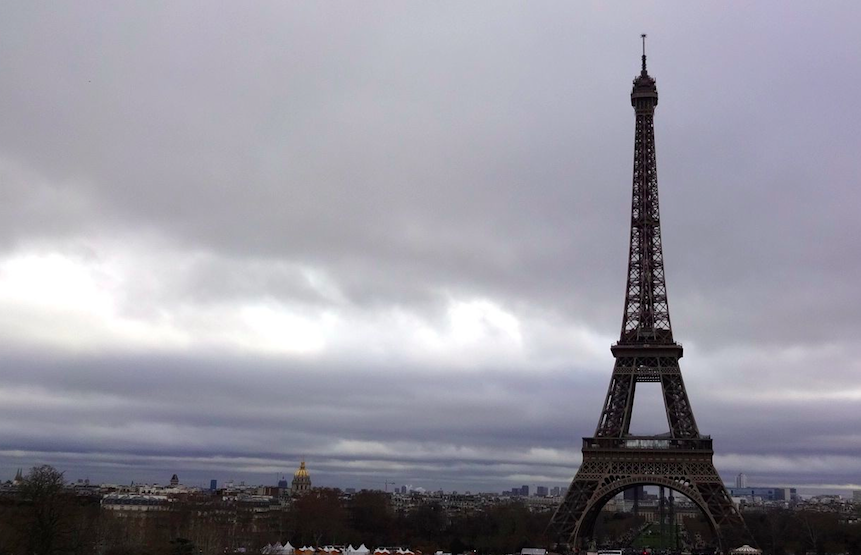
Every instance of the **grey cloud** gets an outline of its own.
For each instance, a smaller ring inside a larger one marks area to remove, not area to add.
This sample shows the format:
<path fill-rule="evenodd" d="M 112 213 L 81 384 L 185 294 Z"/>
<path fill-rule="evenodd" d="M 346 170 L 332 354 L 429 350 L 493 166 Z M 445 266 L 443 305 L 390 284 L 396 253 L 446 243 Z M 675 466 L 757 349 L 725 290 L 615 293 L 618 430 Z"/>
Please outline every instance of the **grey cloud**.
<path fill-rule="evenodd" d="M 206 307 L 262 298 L 322 311 L 341 306 L 368 317 L 395 307 L 440 322 L 449 297 L 489 298 L 519 316 L 541 317 L 549 327 L 587 323 L 598 336 L 613 336 L 621 318 L 630 188 L 632 116 L 626 94 L 638 66 L 638 33 L 649 32 L 649 64 L 662 96 L 656 119 L 665 252 L 675 335 L 689 346 L 683 366 L 699 422 L 728 455 L 858 455 L 850 401 L 747 399 L 746 391 L 794 389 L 816 393 L 858 389 L 857 367 L 849 363 L 859 331 L 859 193 L 857 77 L 861 55 L 851 7 L 790 4 L 729 9 L 719 4 L 691 7 L 632 6 L 624 13 L 598 5 L 441 4 L 330 8 L 313 4 L 259 4 L 252 9 L 189 3 L 114 7 L 79 3 L 56 6 L 23 5 L 5 10 L 0 37 L 0 180 L 0 242 L 5 256 L 38 248 L 98 253 L 110 241 L 161 252 L 123 292 L 121 311 L 138 319 L 154 318 L 166 306 Z M 301 448 L 330 458 L 333 484 L 348 463 L 318 448 L 336 438 L 486 446 L 489 452 L 536 447 L 571 449 L 594 428 L 612 362 L 593 369 L 591 357 L 549 365 L 534 353 L 532 364 L 502 360 L 458 375 L 443 361 L 408 366 L 348 354 L 324 360 L 218 356 L 200 352 L 124 353 L 17 352 L 14 344 L 2 356 L 3 391 L 40 391 L 47 405 L 5 415 L 21 425 L 2 428 L 3 444 L 37 454 L 53 450 L 71 468 L 117 474 L 124 456 L 141 456 L 140 473 L 163 464 L 162 455 L 191 472 L 215 453 L 283 461 Z M 763 480 L 823 483 L 819 476 L 777 468 L 761 474 Z M 480 480 L 473 468 L 458 478 L 441 467 L 421 470 L 441 481 Z M 163 427 L 170 437 L 123 435 L 123 425 Z M 839 468 L 831 483 L 861 481 Z M 498 484 L 514 473 L 507 469 L 488 473 Z M 183 439 L 198 435 L 200 446 L 181 448 Z M 536 344 L 554 350 L 562 334 Z M 326 280 L 323 288 L 309 281 L 309 270 Z M 544 464 L 535 474 L 563 473 Z"/>
<path fill-rule="evenodd" d="M 588 434 L 594 427 L 605 385 L 602 376 L 563 368 L 535 377 L 524 371 L 486 371 L 448 380 L 430 368 L 407 375 L 401 372 L 292 365 L 288 370 L 279 363 L 251 363 L 242 359 L 148 359 L 80 360 L 75 364 L 46 360 L 35 363 L 30 355 L 14 365 L 4 387 L 26 403 L 32 392 L 54 398 L 32 406 L 4 402 L 4 437 L 24 451 L 46 451 L 46 444 L 60 461 L 70 454 L 105 453 L 109 458 L 127 460 L 143 475 L 154 472 L 150 458 L 171 457 L 192 475 L 201 475 L 206 466 L 193 466 L 215 456 L 228 458 L 210 473 L 252 476 L 302 455 L 324 463 L 333 481 L 355 479 L 354 461 L 372 461 L 415 473 L 427 470 L 426 478 L 443 479 L 460 465 L 492 467 L 506 460 L 517 470 L 477 473 L 469 487 L 505 484 L 507 474 L 565 475 L 575 465 L 579 436 Z M 747 456 L 748 465 L 763 455 L 787 465 L 797 457 L 854 456 L 859 448 L 854 422 L 834 420 L 834 412 L 851 412 L 852 402 L 805 403 L 803 412 L 797 402 L 771 402 L 763 406 L 736 400 L 706 399 L 691 392 L 702 430 L 716 436 L 721 457 Z M 815 478 L 796 469 L 790 475 L 802 483 L 851 481 L 846 469 L 835 468 L 831 473 L 818 469 Z M 511 460 L 511 453 L 524 453 L 532 449 L 554 449 L 571 455 L 571 460 Z M 392 451 L 379 453 L 332 448 L 339 441 L 393 445 Z M 256 459 L 245 474 L 228 472 L 231 464 L 243 468 L 242 458 Z M 462 449 L 483 449 L 483 455 L 451 454 L 446 446 Z M 751 474 L 782 480 L 791 479 L 788 473 L 764 473 L 754 468 Z M 103 475 L 118 479 L 127 468 L 99 469 Z M 638 413 L 660 427 L 662 414 L 648 411 Z M 721 468 L 727 475 L 744 468 Z M 34 375 L 49 385 L 31 383 Z"/>

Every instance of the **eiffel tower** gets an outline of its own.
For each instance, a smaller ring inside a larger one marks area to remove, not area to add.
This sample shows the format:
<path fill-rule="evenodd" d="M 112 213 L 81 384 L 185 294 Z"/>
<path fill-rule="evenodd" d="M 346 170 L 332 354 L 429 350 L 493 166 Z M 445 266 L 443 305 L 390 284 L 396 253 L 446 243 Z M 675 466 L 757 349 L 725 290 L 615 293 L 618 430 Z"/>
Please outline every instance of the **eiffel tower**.
<path fill-rule="evenodd" d="M 744 523 L 713 464 L 712 438 L 699 432 L 686 391 L 679 365 L 684 350 L 673 338 L 668 306 L 661 240 L 653 117 L 658 101 L 656 81 L 647 73 L 644 36 L 641 74 L 634 80 L 631 101 L 636 115 L 630 243 L 625 304 L 620 339 L 611 348 L 615 363 L 606 398 L 594 437 L 583 438 L 583 461 L 564 499 L 551 520 L 551 531 L 560 543 L 579 550 L 593 535 L 597 516 L 607 501 L 625 489 L 647 485 L 663 486 L 685 495 L 701 509 L 721 548 L 747 535 Z M 636 436 L 629 433 L 636 385 L 642 382 L 661 383 L 670 433 L 655 436 Z"/>

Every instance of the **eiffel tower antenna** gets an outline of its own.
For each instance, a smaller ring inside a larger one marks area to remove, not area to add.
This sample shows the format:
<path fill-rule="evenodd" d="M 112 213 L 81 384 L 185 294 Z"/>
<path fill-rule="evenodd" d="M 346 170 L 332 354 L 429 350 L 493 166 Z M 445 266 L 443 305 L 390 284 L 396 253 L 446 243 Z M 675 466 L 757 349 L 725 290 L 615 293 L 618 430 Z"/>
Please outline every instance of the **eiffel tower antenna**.
<path fill-rule="evenodd" d="M 631 101 L 635 114 L 635 134 L 629 252 L 625 300 L 619 341 L 610 347 L 615 363 L 600 418 L 593 437 L 583 438 L 583 461 L 563 501 L 553 516 L 550 526 L 559 542 L 575 549 L 581 548 L 594 538 L 594 526 L 599 513 L 608 500 L 625 489 L 647 485 L 669 488 L 691 499 L 702 511 L 720 547 L 725 548 L 743 535 L 750 540 L 742 519 L 713 464 L 712 439 L 699 432 L 686 391 L 679 364 L 684 348 L 674 340 L 669 311 L 662 249 L 654 126 L 654 114 L 658 101 L 656 82 L 646 71 L 645 37 L 643 33 L 642 72 L 633 82 Z M 661 384 L 669 433 L 657 436 L 635 436 L 630 433 L 633 404 L 637 383 L 653 382 Z"/>

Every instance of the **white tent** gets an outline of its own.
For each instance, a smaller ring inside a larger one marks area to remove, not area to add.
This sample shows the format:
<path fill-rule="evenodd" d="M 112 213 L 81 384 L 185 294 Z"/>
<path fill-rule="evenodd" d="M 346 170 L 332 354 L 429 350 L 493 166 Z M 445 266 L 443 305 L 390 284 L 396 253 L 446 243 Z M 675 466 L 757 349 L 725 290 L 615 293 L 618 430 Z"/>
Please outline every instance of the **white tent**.
<path fill-rule="evenodd" d="M 368 555 L 371 551 L 366 547 L 364 543 L 354 550 L 354 554 L 357 555 Z"/>
<path fill-rule="evenodd" d="M 292 545 L 288 542 L 283 545 L 279 542 L 275 544 L 268 544 L 260 550 L 263 555 L 294 555 L 295 551 Z"/>

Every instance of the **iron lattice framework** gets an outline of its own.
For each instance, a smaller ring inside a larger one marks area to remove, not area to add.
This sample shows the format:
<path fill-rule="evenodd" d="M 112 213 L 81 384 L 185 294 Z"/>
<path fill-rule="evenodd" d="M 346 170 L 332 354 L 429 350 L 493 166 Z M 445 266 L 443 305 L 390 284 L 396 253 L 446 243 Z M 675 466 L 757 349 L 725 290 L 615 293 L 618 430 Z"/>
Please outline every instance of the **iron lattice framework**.
<path fill-rule="evenodd" d="M 713 464 L 712 440 L 700 434 L 686 392 L 679 365 L 684 349 L 674 341 L 669 312 L 662 251 L 654 131 L 654 112 L 659 100 L 655 80 L 647 74 L 644 51 L 641 74 L 634 80 L 631 100 L 636 116 L 630 244 L 624 314 L 619 342 L 611 347 L 615 363 L 605 402 L 594 437 L 583 439 L 583 462 L 550 524 L 560 542 L 579 549 L 593 535 L 596 518 L 606 502 L 622 490 L 644 484 L 668 487 L 685 495 L 698 505 L 709 522 L 718 542 L 725 543 L 745 533 L 744 524 Z M 629 432 L 636 386 L 640 382 L 656 382 L 661 384 L 670 433 L 659 436 L 632 436 Z"/>

